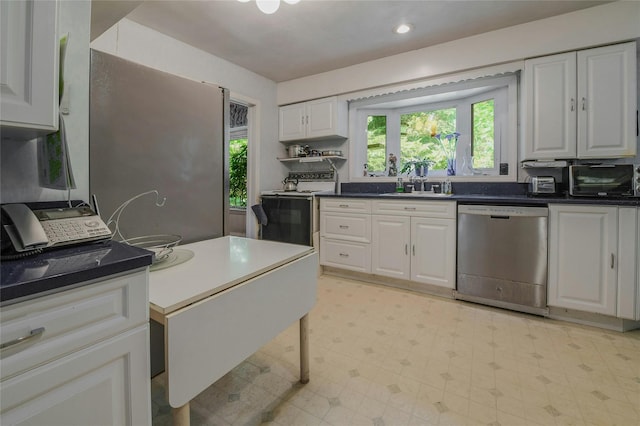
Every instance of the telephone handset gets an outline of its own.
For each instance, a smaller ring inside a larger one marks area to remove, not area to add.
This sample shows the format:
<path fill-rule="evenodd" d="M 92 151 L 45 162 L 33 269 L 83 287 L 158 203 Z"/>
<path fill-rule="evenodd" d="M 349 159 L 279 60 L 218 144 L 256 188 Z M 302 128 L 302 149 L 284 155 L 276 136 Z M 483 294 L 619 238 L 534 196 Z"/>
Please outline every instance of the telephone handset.
<path fill-rule="evenodd" d="M 95 241 L 110 238 L 112 234 L 109 228 L 96 213 L 87 206 L 83 206 L 71 208 L 53 208 L 38 210 L 32 210 L 24 204 L 6 204 L 2 206 L 3 220 L 3 240 L 9 239 L 13 250 L 19 253 L 34 251 L 39 251 L 44 248 L 61 246 Z M 8 241 L 2 241 L 3 256 L 8 246 Z M 9 222 L 5 224 L 5 215 Z"/>

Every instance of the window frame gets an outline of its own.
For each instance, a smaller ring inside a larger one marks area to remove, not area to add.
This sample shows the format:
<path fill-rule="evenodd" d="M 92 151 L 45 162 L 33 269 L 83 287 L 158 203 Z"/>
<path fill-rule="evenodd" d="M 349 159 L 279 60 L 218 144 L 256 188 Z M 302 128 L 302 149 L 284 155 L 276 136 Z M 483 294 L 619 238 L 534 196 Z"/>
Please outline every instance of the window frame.
<path fill-rule="evenodd" d="M 457 170 L 461 169 L 464 155 L 467 147 L 471 148 L 472 112 L 472 104 L 494 98 L 494 167 L 490 169 L 478 169 L 479 174 L 451 176 L 450 179 L 464 181 L 517 181 L 518 112 L 519 73 L 508 74 L 449 84 L 370 97 L 363 100 L 351 101 L 349 109 L 350 123 L 350 158 L 354 160 L 350 164 L 351 181 L 368 182 L 395 181 L 397 177 L 386 176 L 386 168 L 384 176 L 367 177 L 363 176 L 363 166 L 367 161 L 367 144 L 366 121 L 368 115 L 387 115 L 387 146 L 386 157 L 392 152 L 400 159 L 400 170 L 405 159 L 400 158 L 400 115 L 409 113 L 456 107 L 456 130 L 462 134 L 456 148 Z M 429 100 L 469 89 L 479 89 L 480 93 L 473 93 L 432 102 Z M 428 177 L 439 178 L 447 177 L 444 170 L 429 170 Z M 508 174 L 499 175 L 501 163 L 508 163 Z M 403 101 L 414 102 L 412 105 L 394 107 L 394 103 Z M 383 104 L 392 105 L 386 109 L 377 106 Z M 425 102 L 416 102 L 411 100 L 425 98 Z M 465 107 L 467 112 L 460 112 Z"/>

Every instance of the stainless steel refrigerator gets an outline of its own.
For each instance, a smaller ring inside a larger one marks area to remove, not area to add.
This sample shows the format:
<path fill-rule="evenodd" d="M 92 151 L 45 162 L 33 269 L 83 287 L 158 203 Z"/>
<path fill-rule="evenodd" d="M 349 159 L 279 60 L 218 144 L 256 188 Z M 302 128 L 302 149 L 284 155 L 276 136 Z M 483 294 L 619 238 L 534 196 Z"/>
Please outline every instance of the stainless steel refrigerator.
<path fill-rule="evenodd" d="M 163 207 L 158 207 L 154 196 L 150 195 L 138 198 L 125 209 L 118 223 L 125 238 L 164 234 L 176 234 L 182 236 L 185 243 L 218 237 L 228 234 L 228 163 L 227 156 L 229 96 L 227 90 L 211 84 L 191 80 L 163 72 L 92 49 L 91 55 L 90 108 L 90 193 L 96 196 L 102 217 L 105 221 L 122 203 L 138 194 L 154 190 L 167 199 Z"/>

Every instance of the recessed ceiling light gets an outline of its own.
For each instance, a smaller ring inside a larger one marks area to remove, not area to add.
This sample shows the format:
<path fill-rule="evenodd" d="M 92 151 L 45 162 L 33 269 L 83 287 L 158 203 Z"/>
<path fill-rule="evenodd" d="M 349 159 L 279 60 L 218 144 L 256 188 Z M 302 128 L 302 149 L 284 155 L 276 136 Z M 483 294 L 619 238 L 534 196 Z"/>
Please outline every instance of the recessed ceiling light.
<path fill-rule="evenodd" d="M 403 34 L 407 33 L 412 30 L 412 25 L 410 24 L 401 24 L 397 26 L 396 26 L 393 31 L 398 34 Z"/>

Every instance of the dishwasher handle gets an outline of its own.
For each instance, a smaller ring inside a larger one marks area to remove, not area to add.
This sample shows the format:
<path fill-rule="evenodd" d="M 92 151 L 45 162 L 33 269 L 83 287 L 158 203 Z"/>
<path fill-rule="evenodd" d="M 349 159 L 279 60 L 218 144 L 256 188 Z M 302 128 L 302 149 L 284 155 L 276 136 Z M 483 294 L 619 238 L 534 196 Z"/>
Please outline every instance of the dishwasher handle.
<path fill-rule="evenodd" d="M 509 216 L 501 215 L 490 215 L 491 220 L 492 219 L 497 219 L 508 220 L 512 217 Z"/>

